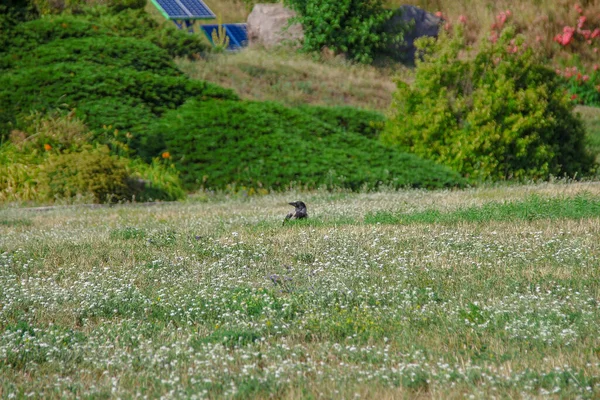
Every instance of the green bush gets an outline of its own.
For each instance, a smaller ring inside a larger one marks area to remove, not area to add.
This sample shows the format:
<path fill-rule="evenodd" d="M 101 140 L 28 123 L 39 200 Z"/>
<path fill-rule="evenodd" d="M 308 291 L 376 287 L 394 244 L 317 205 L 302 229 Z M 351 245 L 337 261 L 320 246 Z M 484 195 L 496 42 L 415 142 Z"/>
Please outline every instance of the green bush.
<path fill-rule="evenodd" d="M 92 195 L 95 201 L 102 203 L 130 200 L 136 189 L 128 180 L 127 162 L 109 154 L 108 147 L 93 149 L 87 149 L 80 152 L 63 154 L 54 154 L 49 156 L 43 166 L 40 180 L 41 190 L 45 199 L 61 199 L 70 198 L 80 195 Z"/>
<path fill-rule="evenodd" d="M 204 41 L 200 35 L 190 35 L 187 31 L 178 29 L 175 26 L 171 21 L 165 21 L 159 24 L 155 19 L 143 10 L 138 10 L 128 9 L 118 13 L 108 12 L 101 7 L 97 7 L 89 9 L 85 16 L 90 22 L 97 22 L 114 34 L 120 36 L 133 37 L 147 40 L 162 48 L 166 51 L 173 57 L 188 57 L 193 58 L 200 54 L 211 51 L 211 46 Z"/>
<path fill-rule="evenodd" d="M 31 2 L 27 0 L 3 0 L 0 6 L 0 52 L 7 47 L 10 36 L 6 33 L 12 30 L 15 26 L 24 21 L 28 21 L 39 17 L 39 14 Z"/>
<path fill-rule="evenodd" d="M 173 165 L 166 165 L 155 158 L 151 163 L 147 164 L 138 159 L 131 161 L 128 166 L 130 186 L 139 188 L 135 191 L 136 201 L 153 201 L 157 200 L 170 201 L 180 200 L 186 197 L 187 193 L 183 190 L 179 176 L 177 171 Z"/>
<path fill-rule="evenodd" d="M 75 63 L 84 62 L 106 66 L 122 68 L 131 68 L 138 71 L 146 71 L 158 74 L 172 76 L 182 75 L 167 52 L 159 48 L 150 42 L 133 38 L 110 36 L 98 36 L 97 37 L 69 38 L 53 41 L 36 47 L 26 52 L 14 53 L 3 57 L 6 61 L 0 64 L 10 68 L 26 68 L 41 65 L 48 65 L 56 63 Z"/>
<path fill-rule="evenodd" d="M 0 34 L 5 37 L 6 45 L 0 51 L 10 55 L 23 56 L 39 46 L 59 39 L 90 37 L 106 36 L 111 34 L 109 30 L 96 22 L 94 23 L 80 17 L 68 16 L 59 16 L 55 17 L 48 17 L 21 23 L 10 29 Z"/>
<path fill-rule="evenodd" d="M 393 15 L 393 11 L 384 9 L 381 0 L 286 0 L 287 4 L 299 14 L 296 20 L 302 24 L 304 31 L 304 37 L 303 48 L 309 51 L 321 51 L 325 46 L 337 52 L 346 53 L 351 59 L 364 63 L 370 63 L 377 50 L 385 48 L 388 44 L 402 41 L 403 33 L 401 29 L 390 32 L 385 32 L 384 25 Z"/>
<path fill-rule="evenodd" d="M 34 201 L 39 199 L 39 175 L 40 169 L 35 166 L 38 161 L 37 155 L 29 153 L 24 153 L 18 150 L 14 145 L 8 143 L 0 146 L 0 202 Z"/>
<path fill-rule="evenodd" d="M 377 138 L 380 134 L 384 127 L 385 117 L 380 113 L 373 111 L 363 110 L 351 107 L 332 107 L 310 106 L 306 105 L 297 108 L 304 113 L 320 120 L 337 128 L 345 131 L 357 133 L 370 138 Z"/>
<path fill-rule="evenodd" d="M 584 146 L 585 134 L 581 119 L 572 113 L 573 106 L 555 72 L 539 64 L 531 50 L 523 48 L 520 38 L 514 36 L 512 28 L 504 29 L 497 43 L 483 43 L 475 57 L 464 57 L 466 47 L 460 27 L 453 37 L 442 34 L 438 40 L 422 40 L 421 49 L 425 52 L 424 61 L 417 62 L 415 82 L 411 86 L 399 81 L 392 108 L 394 115 L 389 121 L 382 137 L 385 142 L 446 165 L 475 180 L 531 179 L 548 178 L 549 174 L 574 176 L 589 173 L 593 168 L 593 159 Z"/>
<path fill-rule="evenodd" d="M 149 165 L 138 161 L 131 161 L 110 154 L 106 146 L 96 148 L 85 148 L 78 152 L 51 154 L 40 167 L 39 179 L 40 189 L 40 198 L 46 201 L 60 199 L 67 199 L 79 196 L 91 196 L 95 202 L 103 203 L 123 201 L 129 201 L 176 200 L 185 197 L 185 193 L 181 187 L 176 171 L 172 170 L 156 161 Z"/>
<path fill-rule="evenodd" d="M 33 201 L 39 203 L 52 202 L 57 199 L 69 199 L 80 194 L 85 199 L 98 202 L 125 200 L 147 201 L 152 200 L 177 200 L 185 197 L 177 172 L 173 166 L 154 160 L 148 165 L 139 160 L 133 160 L 109 155 L 108 147 L 91 148 L 87 142 L 89 135 L 85 126 L 81 121 L 72 115 L 64 116 L 44 116 L 34 115 L 29 132 L 13 131 L 9 142 L 0 147 L 0 202 L 14 202 Z"/>
<path fill-rule="evenodd" d="M 105 38 L 109 36 L 127 37 L 147 40 L 166 51 L 171 57 L 180 56 L 193 56 L 210 50 L 209 46 L 197 35 L 191 35 L 168 24 L 159 24 L 143 10 L 133 10 L 129 9 L 115 14 L 102 6 L 88 9 L 86 14 L 74 16 L 68 15 L 50 16 L 12 26 L 7 30 L 0 32 L 0 43 L 4 42 L 4 46 L 0 49 L 0 53 L 15 54 L 25 56 L 32 50 L 41 45 L 57 40 L 70 38 L 99 37 Z"/>
<path fill-rule="evenodd" d="M 79 103 L 88 103 L 109 98 L 123 105 L 133 108 L 141 107 L 143 114 L 147 109 L 155 115 L 160 115 L 168 109 L 176 108 L 190 98 L 220 98 L 235 99 L 233 92 L 202 81 L 194 81 L 182 76 L 163 76 L 149 72 L 137 71 L 133 69 L 108 66 L 101 68 L 94 64 L 85 62 L 77 63 L 59 63 L 13 70 L 0 76 L 0 134 L 6 135 L 14 124 L 18 115 L 36 110 L 42 111 L 54 109 L 66 103 L 70 107 L 78 107 Z M 96 124 L 111 125 L 113 120 L 102 121 L 92 117 Z M 102 126 L 88 125 L 93 130 Z M 132 116 L 132 123 L 137 123 L 135 116 Z"/>
<path fill-rule="evenodd" d="M 459 175 L 447 169 L 412 155 L 398 153 L 358 134 L 337 129 L 301 111 L 272 103 L 210 100 L 204 101 L 191 100 L 181 107 L 166 114 L 149 131 L 142 146 L 144 152 L 152 155 L 167 150 L 178 169 L 187 188 L 196 189 L 202 186 L 210 188 L 225 188 L 229 185 L 257 188 L 284 189 L 292 183 L 308 187 L 345 187 L 353 189 L 372 188 L 382 184 L 398 187 L 408 186 L 434 188 L 454 186 L 464 183 Z"/>

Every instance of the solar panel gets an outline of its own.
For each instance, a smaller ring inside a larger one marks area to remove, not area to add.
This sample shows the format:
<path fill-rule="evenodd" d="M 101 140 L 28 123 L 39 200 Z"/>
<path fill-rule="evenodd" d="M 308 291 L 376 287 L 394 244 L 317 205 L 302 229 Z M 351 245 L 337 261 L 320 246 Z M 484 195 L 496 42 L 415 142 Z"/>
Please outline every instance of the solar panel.
<path fill-rule="evenodd" d="M 238 49 L 247 45 L 248 38 L 247 31 L 247 24 L 241 23 L 236 24 L 221 24 L 225 29 L 225 33 L 229 40 L 228 50 L 234 50 Z M 215 24 L 208 25 L 202 25 L 201 28 L 211 43 L 214 45 L 212 35 L 213 31 L 218 31 L 219 25 Z"/>
<path fill-rule="evenodd" d="M 202 0 L 152 0 L 153 3 L 167 19 L 176 20 L 210 19 L 216 18 L 215 14 L 214 14 Z"/>

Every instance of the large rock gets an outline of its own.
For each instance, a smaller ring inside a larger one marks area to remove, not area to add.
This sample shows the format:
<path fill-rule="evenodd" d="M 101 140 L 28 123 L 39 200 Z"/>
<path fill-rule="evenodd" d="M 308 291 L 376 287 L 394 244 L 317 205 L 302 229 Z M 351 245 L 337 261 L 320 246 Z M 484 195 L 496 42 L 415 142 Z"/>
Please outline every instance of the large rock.
<path fill-rule="evenodd" d="M 272 47 L 280 44 L 283 42 L 298 42 L 302 40 L 304 36 L 302 26 L 297 23 L 288 27 L 288 20 L 297 15 L 294 11 L 284 7 L 282 4 L 256 4 L 247 19 L 247 27 L 249 44 L 252 45 L 260 44 L 266 47 Z"/>
<path fill-rule="evenodd" d="M 418 7 L 410 5 L 403 5 L 395 12 L 393 17 L 386 23 L 386 30 L 392 30 L 400 24 L 411 24 L 410 30 L 404 34 L 404 42 L 392 45 L 388 50 L 389 55 L 396 59 L 400 59 L 406 61 L 414 61 L 416 49 L 414 43 L 416 39 L 424 36 L 437 37 L 442 19 Z"/>

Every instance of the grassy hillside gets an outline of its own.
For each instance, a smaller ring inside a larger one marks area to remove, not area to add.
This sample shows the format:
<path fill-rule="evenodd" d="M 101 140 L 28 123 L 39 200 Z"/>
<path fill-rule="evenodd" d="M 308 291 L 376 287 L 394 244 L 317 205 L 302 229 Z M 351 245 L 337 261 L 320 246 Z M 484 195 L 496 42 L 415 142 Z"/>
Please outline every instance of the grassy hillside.
<path fill-rule="evenodd" d="M 363 108 L 385 110 L 389 106 L 394 79 L 410 80 L 410 71 L 400 66 L 377 68 L 368 66 L 352 67 L 340 59 L 324 59 L 314 63 L 314 57 L 302 57 L 285 50 L 273 53 L 257 49 L 232 56 L 224 55 L 208 58 L 201 63 L 179 62 L 179 66 L 190 76 L 211 81 L 233 89 L 244 98 L 255 100 L 278 100 L 289 104 L 310 103 L 330 105 L 352 105 Z M 562 32 L 565 25 L 576 26 L 579 14 L 575 7 L 576 2 L 543 0 L 534 2 L 522 0 L 516 1 L 456 1 L 418 0 L 411 3 L 431 12 L 441 11 L 452 24 L 457 24 L 461 15 L 466 17 L 466 34 L 470 42 L 476 45 L 478 41 L 489 37 L 490 28 L 499 12 L 511 9 L 510 22 L 526 37 L 528 44 L 534 46 L 545 55 L 550 65 L 562 68 L 569 66 L 587 67 L 587 72 L 591 73 L 593 64 L 598 62 L 598 39 L 588 46 L 581 43 L 568 47 L 562 47 L 553 41 L 554 36 Z M 250 10 L 238 0 L 208 0 L 207 4 L 213 9 L 219 9 L 224 22 L 244 22 Z M 583 3 L 582 12 L 587 18 L 585 29 L 600 27 L 600 0 L 594 0 Z M 388 0 L 385 5 L 394 9 L 405 2 Z"/>
<path fill-rule="evenodd" d="M 178 67 L 191 78 L 207 80 L 234 90 L 241 98 L 263 101 L 278 101 L 291 106 L 306 104 L 314 104 L 331 106 L 344 105 L 377 110 L 386 110 L 391 102 L 391 95 L 395 88 L 392 78 L 393 71 L 380 69 L 369 66 L 353 65 L 341 59 L 318 60 L 309 55 L 298 54 L 288 49 L 281 49 L 277 51 L 267 51 L 259 48 L 246 50 L 233 54 L 213 54 L 201 61 L 194 61 L 183 59 L 176 60 Z M 398 66 L 398 72 L 407 70 Z"/>
<path fill-rule="evenodd" d="M 600 271 L 596 266 L 600 253 L 600 187 L 596 184 L 556 184 L 534 186 L 490 187 L 464 191 L 405 191 L 362 194 L 320 192 L 302 193 L 292 192 L 249 199 L 196 198 L 200 201 L 150 207 L 134 206 L 33 210 L 0 208 L 0 386 L 2 397 L 136 397 L 269 398 L 459 398 L 522 398 L 526 397 L 595 398 L 599 396 Z M 299 198 L 308 204 L 309 220 L 280 225 L 290 207 L 285 203 Z"/>

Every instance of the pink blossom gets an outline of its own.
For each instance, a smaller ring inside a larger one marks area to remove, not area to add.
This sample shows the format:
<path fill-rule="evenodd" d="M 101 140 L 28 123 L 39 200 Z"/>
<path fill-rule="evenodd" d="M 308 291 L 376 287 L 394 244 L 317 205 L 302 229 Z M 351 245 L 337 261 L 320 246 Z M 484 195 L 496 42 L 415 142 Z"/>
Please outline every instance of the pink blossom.
<path fill-rule="evenodd" d="M 590 37 L 592 39 L 598 37 L 600 37 L 600 28 L 595 28 Z"/>
<path fill-rule="evenodd" d="M 589 30 L 580 30 L 579 32 L 586 40 L 590 39 L 591 35 L 592 32 Z"/>
<path fill-rule="evenodd" d="M 553 40 L 563 46 L 567 46 L 572 41 L 575 30 L 575 28 L 569 26 L 565 26 L 563 29 L 563 33 L 562 34 L 558 34 L 555 36 Z"/>
<path fill-rule="evenodd" d="M 492 31 L 489 39 L 492 43 L 496 43 L 499 37 L 497 31 Z"/>
<path fill-rule="evenodd" d="M 585 23 L 587 18 L 585 16 L 581 16 L 578 18 L 578 22 L 577 26 L 579 29 L 583 29 L 582 28 Z"/>
<path fill-rule="evenodd" d="M 435 16 L 439 18 L 444 18 L 443 13 L 441 11 L 437 11 L 436 13 L 435 11 Z"/>
<path fill-rule="evenodd" d="M 463 24 L 466 24 L 467 23 L 467 19 L 466 16 L 462 15 L 460 15 L 459 18 L 459 22 Z"/>
<path fill-rule="evenodd" d="M 594 64 L 593 66 L 593 70 L 595 71 L 599 71 L 597 70 L 600 68 L 598 64 Z"/>
<path fill-rule="evenodd" d="M 574 7 L 580 15 L 581 14 L 583 13 L 583 8 L 580 6 L 582 5 L 576 4 Z"/>
<path fill-rule="evenodd" d="M 584 83 L 585 82 L 586 82 L 591 78 L 587 75 L 583 75 L 582 79 Z"/>
<path fill-rule="evenodd" d="M 508 14 L 505 12 L 501 12 L 496 18 L 497 23 L 496 24 L 498 28 L 502 28 L 505 23 L 507 19 L 510 14 Z"/>

